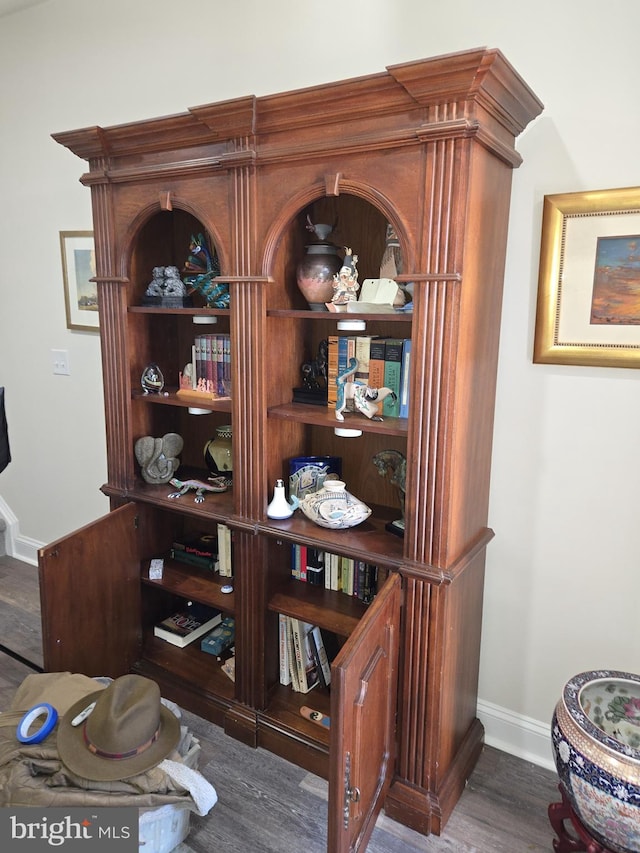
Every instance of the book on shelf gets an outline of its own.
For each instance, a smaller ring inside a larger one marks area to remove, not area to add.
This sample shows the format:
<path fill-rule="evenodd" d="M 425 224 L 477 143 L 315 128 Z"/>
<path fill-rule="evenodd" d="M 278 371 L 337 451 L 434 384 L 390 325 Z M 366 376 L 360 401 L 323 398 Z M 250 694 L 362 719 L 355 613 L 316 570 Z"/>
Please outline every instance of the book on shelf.
<path fill-rule="evenodd" d="M 235 617 L 227 616 L 220 620 L 218 624 L 201 639 L 200 649 L 209 654 L 219 657 L 231 646 L 235 643 Z"/>
<path fill-rule="evenodd" d="M 346 594 L 352 596 L 354 591 L 354 559 L 347 557 L 341 557 L 341 584 L 339 589 Z"/>
<path fill-rule="evenodd" d="M 403 346 L 403 339 L 395 338 L 391 338 L 386 341 L 385 348 L 384 387 L 388 387 L 393 391 L 395 396 L 389 396 L 384 399 L 383 404 L 383 415 L 391 417 L 399 417 L 400 404 Z"/>
<path fill-rule="evenodd" d="M 219 610 L 196 603 L 190 603 L 182 609 L 167 617 L 154 626 L 154 635 L 159 638 L 181 648 L 185 647 L 209 632 L 222 622 L 222 615 Z"/>
<path fill-rule="evenodd" d="M 327 397 L 327 403 L 328 407 L 334 407 L 337 402 L 337 379 L 347 368 L 351 359 L 356 357 L 356 336 L 334 335 L 329 335 L 328 340 L 327 373 L 328 394 Z"/>
<path fill-rule="evenodd" d="M 218 537 L 218 551 L 219 573 L 221 577 L 233 577 L 232 552 L 231 531 L 229 527 L 222 523 L 218 523 L 217 527 Z"/>
<path fill-rule="evenodd" d="M 359 335 L 355 337 L 355 357 L 358 363 L 355 375 L 355 380 L 369 386 L 370 366 L 370 350 L 373 336 L 369 335 Z"/>
<path fill-rule="evenodd" d="M 313 656 L 316 663 L 320 684 L 325 687 L 329 687 L 331 682 L 331 670 L 325 646 L 320 628 L 316 625 L 314 625 L 308 635 L 309 640 Z"/>
<path fill-rule="evenodd" d="M 320 549 L 312 547 L 307 547 L 307 560 L 306 579 L 309 584 L 316 586 L 324 586 L 324 552 Z"/>
<path fill-rule="evenodd" d="M 294 641 L 293 632 L 291 622 L 291 617 L 285 616 L 285 624 L 287 648 L 287 657 L 289 669 L 291 687 L 294 691 L 299 692 L 300 686 Z"/>
<path fill-rule="evenodd" d="M 337 400 L 338 353 L 338 335 L 329 335 L 327 341 L 328 341 L 327 356 L 327 403 L 328 407 L 335 407 Z"/>
<path fill-rule="evenodd" d="M 219 571 L 219 564 L 217 559 L 202 557 L 186 552 L 183 550 L 172 547 L 171 552 L 172 559 L 183 564 L 210 571 Z"/>
<path fill-rule="evenodd" d="M 278 614 L 279 648 L 280 684 L 286 686 L 292 683 L 289 650 L 289 625 L 287 616 L 283 614 Z"/>
<path fill-rule="evenodd" d="M 223 363 L 222 386 L 221 390 L 223 395 L 230 395 L 231 381 L 231 340 L 230 335 L 226 334 L 224 338 L 223 343 Z"/>
<path fill-rule="evenodd" d="M 404 418 L 408 418 L 409 414 L 410 365 L 411 355 L 411 338 L 406 338 L 403 342 L 401 380 L 400 400 L 399 411 L 399 417 Z"/>
<path fill-rule="evenodd" d="M 171 555 L 173 559 L 187 564 L 211 570 L 218 571 L 218 541 L 215 535 L 204 533 L 199 533 L 179 538 L 173 541 L 171 549 Z"/>
<path fill-rule="evenodd" d="M 373 388 L 379 388 L 384 387 L 385 337 L 374 337 L 370 343 L 369 364 L 369 386 Z"/>
<path fill-rule="evenodd" d="M 329 564 L 330 568 L 329 577 L 329 589 L 336 591 L 341 590 L 342 578 L 342 559 L 340 555 L 329 553 Z"/>
<path fill-rule="evenodd" d="M 307 545 L 300 545 L 296 544 L 295 548 L 296 558 L 296 575 L 300 580 L 305 581 L 307 580 Z"/>
<path fill-rule="evenodd" d="M 307 693 L 319 683 L 320 679 L 318 668 L 312 649 L 309 634 L 314 625 L 290 616 L 290 625 L 293 638 L 293 646 L 298 679 L 298 692 Z"/>

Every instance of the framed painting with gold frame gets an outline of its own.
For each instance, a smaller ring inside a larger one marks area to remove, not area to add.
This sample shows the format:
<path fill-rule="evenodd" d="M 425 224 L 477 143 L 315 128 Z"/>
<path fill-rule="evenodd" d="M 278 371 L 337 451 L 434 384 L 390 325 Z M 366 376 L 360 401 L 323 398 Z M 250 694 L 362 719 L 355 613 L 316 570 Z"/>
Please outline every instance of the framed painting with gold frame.
<path fill-rule="evenodd" d="M 94 331 L 99 330 L 99 318 L 96 282 L 92 279 L 96 276 L 94 236 L 92 231 L 62 231 L 60 237 L 67 329 Z"/>
<path fill-rule="evenodd" d="M 544 200 L 537 306 L 533 362 L 612 367 L 640 367 L 640 186 L 578 193 L 546 195 Z"/>

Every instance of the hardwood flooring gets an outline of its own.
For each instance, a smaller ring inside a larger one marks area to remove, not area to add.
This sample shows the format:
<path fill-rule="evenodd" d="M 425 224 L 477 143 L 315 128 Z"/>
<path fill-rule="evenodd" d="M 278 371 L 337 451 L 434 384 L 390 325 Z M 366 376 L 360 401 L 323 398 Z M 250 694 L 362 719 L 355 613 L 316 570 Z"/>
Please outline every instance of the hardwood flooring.
<path fill-rule="evenodd" d="M 326 853 L 327 782 L 262 749 L 253 750 L 226 736 L 217 726 L 184 711 L 185 721 L 201 742 L 200 771 L 216 788 L 219 800 L 207 817 L 191 816 L 191 832 L 175 853 L 286 853 Z M 552 850 L 553 833 L 546 814 L 549 803 L 558 801 L 557 780 L 553 773 L 487 746 L 442 835 L 424 837 L 381 815 L 366 853 L 539 853 Z M 15 689 L 27 675 L 42 666 L 37 568 L 5 556 L 0 558 L 0 645 L 13 654 L 0 652 L 0 711 L 7 706 Z"/>

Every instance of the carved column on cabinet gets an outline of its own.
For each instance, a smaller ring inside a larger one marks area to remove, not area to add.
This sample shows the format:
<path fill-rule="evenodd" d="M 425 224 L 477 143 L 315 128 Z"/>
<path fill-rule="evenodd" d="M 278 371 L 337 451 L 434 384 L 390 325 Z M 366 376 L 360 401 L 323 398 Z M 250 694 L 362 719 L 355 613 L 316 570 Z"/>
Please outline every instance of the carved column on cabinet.
<path fill-rule="evenodd" d="M 266 560 L 264 539 L 249 531 L 236 529 L 233 534 L 234 570 L 236 597 L 236 618 L 241 628 L 236 635 L 236 666 L 235 683 L 236 703 L 230 708 L 225 717 L 224 727 L 226 732 L 249 746 L 257 747 L 257 716 L 255 710 L 264 707 L 265 697 L 264 673 L 266 596 L 266 572 L 260 570 Z"/>
<path fill-rule="evenodd" d="M 446 530 L 446 481 L 449 462 L 449 442 L 452 425 L 451 414 L 447 408 L 454 379 L 453 349 L 456 341 L 456 318 L 459 289 L 457 275 L 417 282 L 414 303 L 411 390 L 414 412 L 409 426 L 408 441 L 409 453 L 416 464 L 407 467 L 406 493 L 410 502 L 405 531 L 405 557 L 411 562 L 429 565 L 443 565 L 443 541 Z"/>
<path fill-rule="evenodd" d="M 127 342 L 126 320 L 127 316 L 126 279 L 102 279 L 98 276 L 97 280 L 100 315 L 107 450 L 108 481 L 111 486 L 122 489 L 131 488 L 134 482 L 134 462 L 132 430 L 130 420 L 130 399 L 129 350 Z"/>
<path fill-rule="evenodd" d="M 265 391 L 264 361 L 261 355 L 265 332 L 264 324 L 265 306 L 264 281 L 231 279 L 231 297 L 233 308 L 231 315 L 231 335 L 233 374 L 232 385 L 232 417 L 234 425 L 240 424 L 242 429 L 234 428 L 234 492 L 235 510 L 241 517 L 255 521 L 261 518 L 266 508 L 265 411 L 264 405 Z"/>
<path fill-rule="evenodd" d="M 426 161 L 424 195 L 425 220 L 418 232 L 422 243 L 418 248 L 421 266 L 426 271 L 415 283 L 413 324 L 412 379 L 411 400 L 420 410 L 411 417 L 408 440 L 412 458 L 419 460 L 417 466 L 410 466 L 407 476 L 407 494 L 415 497 L 415 505 L 409 516 L 404 555 L 411 561 L 441 567 L 446 566 L 449 558 L 448 521 L 451 510 L 449 487 L 451 459 L 451 434 L 454 427 L 454 415 L 451 409 L 455 391 L 463 241 L 465 208 L 465 179 L 470 141 L 464 138 L 465 122 L 457 123 L 455 131 L 449 129 L 447 138 L 441 138 L 443 122 L 457 112 L 454 106 L 444 104 L 432 115 L 433 121 L 422 132 Z"/>
<path fill-rule="evenodd" d="M 127 299 L 126 290 L 129 280 L 118 275 L 115 258 L 116 242 L 114 232 L 112 187 L 106 175 L 110 165 L 107 156 L 90 160 L 90 173 L 81 181 L 91 188 L 97 287 L 100 318 L 101 353 L 102 357 L 105 409 L 107 451 L 108 481 L 113 487 L 125 489 L 132 487 L 134 479 L 130 407 L 129 349 L 127 343 Z"/>

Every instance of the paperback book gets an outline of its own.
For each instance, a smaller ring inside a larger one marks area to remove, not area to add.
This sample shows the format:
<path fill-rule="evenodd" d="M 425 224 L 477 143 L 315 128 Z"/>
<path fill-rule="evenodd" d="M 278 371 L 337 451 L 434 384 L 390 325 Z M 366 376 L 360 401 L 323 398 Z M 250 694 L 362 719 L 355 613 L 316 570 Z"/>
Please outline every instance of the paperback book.
<path fill-rule="evenodd" d="M 183 648 L 209 632 L 222 621 L 222 615 L 220 611 L 200 604 L 189 604 L 183 609 L 169 616 L 154 627 L 154 635 L 176 646 Z"/>
<path fill-rule="evenodd" d="M 205 533 L 201 533 L 175 540 L 172 544 L 171 557 L 177 561 L 207 569 L 218 570 L 218 543 L 217 536 Z"/>

